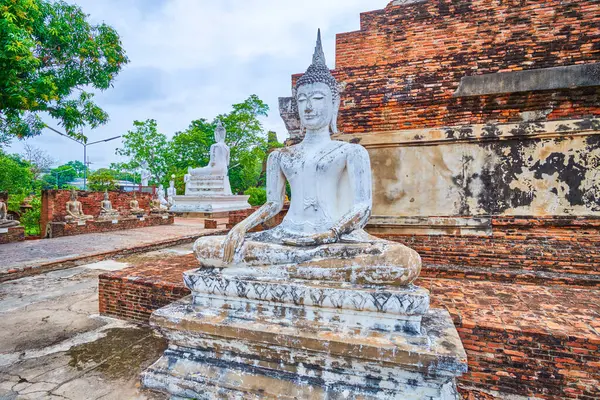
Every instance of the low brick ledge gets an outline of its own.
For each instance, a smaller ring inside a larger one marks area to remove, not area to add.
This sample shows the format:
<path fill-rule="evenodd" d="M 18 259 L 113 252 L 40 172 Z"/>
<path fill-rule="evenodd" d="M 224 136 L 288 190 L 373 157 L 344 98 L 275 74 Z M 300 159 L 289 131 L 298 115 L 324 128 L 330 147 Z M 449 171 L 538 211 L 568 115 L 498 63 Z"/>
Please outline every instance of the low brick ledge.
<path fill-rule="evenodd" d="M 20 226 L 13 227 L 5 228 L 8 232 L 0 232 L 0 245 L 22 241 L 26 240 L 24 229 L 24 227 Z"/>
<path fill-rule="evenodd" d="M 600 294 L 597 290 L 558 286 L 547 287 L 532 285 L 452 279 L 420 278 L 417 283 L 431 290 L 433 307 L 445 307 L 451 314 L 468 355 L 469 372 L 460 379 L 462 392 L 466 399 L 503 398 L 503 393 L 547 399 L 600 399 Z M 182 272 L 198 266 L 193 254 L 146 261 L 124 270 L 104 273 L 99 276 L 99 310 L 101 314 L 147 324 L 151 312 L 189 294 L 182 280 Z M 497 398 L 488 393 L 500 393 Z"/>
<path fill-rule="evenodd" d="M 112 232 L 122 230 L 164 225 L 170 225 L 174 224 L 174 214 L 166 215 L 146 215 L 143 219 L 135 217 L 120 218 L 116 218 L 117 223 L 113 223 L 112 220 L 93 220 L 87 221 L 82 226 L 75 223 L 55 222 L 51 222 L 47 224 L 46 233 L 47 238 L 54 238 L 92 233 Z"/>

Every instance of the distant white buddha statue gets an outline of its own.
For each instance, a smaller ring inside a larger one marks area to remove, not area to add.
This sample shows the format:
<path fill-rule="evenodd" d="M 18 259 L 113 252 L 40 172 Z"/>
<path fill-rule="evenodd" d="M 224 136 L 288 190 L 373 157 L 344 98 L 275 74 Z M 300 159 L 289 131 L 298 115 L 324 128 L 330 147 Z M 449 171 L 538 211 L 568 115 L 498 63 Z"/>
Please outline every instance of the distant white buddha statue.
<path fill-rule="evenodd" d="M 173 174 L 172 173 L 171 178 L 171 179 L 169 183 L 169 187 L 166 189 L 167 195 L 167 199 L 168 207 L 169 207 L 173 206 L 174 202 L 174 198 L 177 194 L 174 184 L 175 175 Z"/>
<path fill-rule="evenodd" d="M 211 146 L 210 151 L 210 158 L 208 166 L 192 169 L 194 168 L 188 168 L 188 175 L 186 185 L 186 195 L 187 193 L 187 183 L 200 180 L 205 180 L 211 176 L 218 177 L 222 177 L 223 182 L 221 194 L 228 195 L 232 194 L 228 176 L 228 168 L 230 160 L 230 152 L 229 148 L 225 143 L 226 131 L 221 122 L 220 119 L 214 132 L 214 136 L 216 143 Z"/>
<path fill-rule="evenodd" d="M 140 170 L 141 180 L 141 185 L 144 186 L 148 186 L 149 184 L 149 180 L 151 176 L 151 172 L 148 169 L 148 164 L 145 160 L 140 164 L 141 172 Z"/>

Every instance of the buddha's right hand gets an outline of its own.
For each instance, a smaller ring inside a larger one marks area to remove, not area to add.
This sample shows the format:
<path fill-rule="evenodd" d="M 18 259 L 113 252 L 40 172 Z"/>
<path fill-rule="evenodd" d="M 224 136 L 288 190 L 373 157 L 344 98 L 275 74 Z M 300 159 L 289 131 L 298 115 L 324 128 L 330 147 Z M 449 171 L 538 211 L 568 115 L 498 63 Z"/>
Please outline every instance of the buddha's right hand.
<path fill-rule="evenodd" d="M 226 236 L 224 240 L 224 246 L 223 244 L 224 252 L 223 259 L 224 263 L 232 263 L 235 253 L 242 245 L 244 241 L 246 232 L 244 228 L 238 225 L 233 228 L 230 231 Z"/>

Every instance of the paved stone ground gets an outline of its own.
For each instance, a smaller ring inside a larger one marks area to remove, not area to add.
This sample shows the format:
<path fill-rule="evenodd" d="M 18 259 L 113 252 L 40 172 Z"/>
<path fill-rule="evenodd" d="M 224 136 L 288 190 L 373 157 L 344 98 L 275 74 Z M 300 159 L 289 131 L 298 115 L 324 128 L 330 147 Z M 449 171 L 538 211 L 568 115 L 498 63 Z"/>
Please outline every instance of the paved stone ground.
<path fill-rule="evenodd" d="M 163 339 L 155 337 L 150 330 L 118 320 L 98 315 L 97 275 L 108 270 L 114 270 L 128 265 L 118 262 L 101 262 L 0 283 L 0 383 L 0 400 L 25 399 L 146 399 L 159 400 L 166 399 L 163 395 L 140 390 L 138 380 L 140 372 L 159 357 L 166 345 Z M 160 250 L 162 252 L 177 252 L 182 250 L 176 248 Z"/>
<path fill-rule="evenodd" d="M 66 237 L 36 240 L 0 245 L 0 281 L 10 279 L 8 276 L 21 277 L 11 274 L 16 273 L 27 272 L 37 268 L 56 269 L 73 266 L 78 259 L 88 263 L 90 257 L 96 257 L 97 260 L 111 257 L 120 252 L 135 252 L 136 247 L 143 249 L 153 245 L 163 247 L 186 241 L 191 242 L 194 238 L 217 230 L 204 230 L 204 219 L 176 218 L 173 225 L 158 226 L 102 233 L 96 233 Z M 227 219 L 219 219 L 219 229 L 224 228 Z M 66 263 L 62 267 L 61 263 Z"/>

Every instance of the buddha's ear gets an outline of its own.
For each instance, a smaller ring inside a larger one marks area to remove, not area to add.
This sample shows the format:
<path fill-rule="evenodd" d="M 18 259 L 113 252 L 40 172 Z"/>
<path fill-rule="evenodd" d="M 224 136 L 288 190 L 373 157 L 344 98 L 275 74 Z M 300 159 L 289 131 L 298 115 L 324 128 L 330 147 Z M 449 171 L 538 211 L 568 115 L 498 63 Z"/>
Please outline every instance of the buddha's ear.
<path fill-rule="evenodd" d="M 340 97 L 339 95 L 334 97 L 333 102 L 333 106 L 332 117 L 330 125 L 331 134 L 335 134 L 338 133 L 337 125 L 337 121 L 340 104 Z"/>

